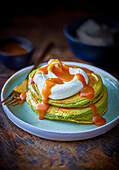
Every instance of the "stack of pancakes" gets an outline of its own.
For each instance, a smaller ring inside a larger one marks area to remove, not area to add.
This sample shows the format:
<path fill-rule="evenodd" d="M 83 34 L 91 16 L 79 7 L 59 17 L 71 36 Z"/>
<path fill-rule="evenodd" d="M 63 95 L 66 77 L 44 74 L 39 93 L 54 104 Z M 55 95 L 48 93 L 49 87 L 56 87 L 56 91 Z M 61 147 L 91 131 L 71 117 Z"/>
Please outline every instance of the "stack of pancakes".
<path fill-rule="evenodd" d="M 49 99 L 48 102 L 50 105 L 49 109 L 48 109 L 46 115 L 45 113 L 44 118 L 55 120 L 70 121 L 78 123 L 93 123 L 92 119 L 93 115 L 91 108 L 89 105 L 90 102 L 89 99 L 85 98 L 80 96 L 80 93 L 78 93 L 68 98 L 57 100 Z M 105 85 L 104 86 L 101 78 L 97 73 L 90 71 L 92 72 L 88 72 L 89 83 L 87 84 L 90 86 L 94 89 L 94 100 L 92 101 L 96 107 L 97 109 L 98 114 L 102 116 L 105 112 L 107 108 L 108 105 L 107 100 L 108 95 L 106 86 Z M 27 85 L 29 89 L 27 93 L 26 101 L 35 112 L 38 113 L 38 112 L 35 107 L 36 107 L 37 104 L 42 101 L 42 96 L 39 91 L 37 86 L 35 83 L 31 83 Z M 37 70 L 38 69 L 34 70 L 29 74 L 29 80 L 34 77 L 35 74 Z"/>

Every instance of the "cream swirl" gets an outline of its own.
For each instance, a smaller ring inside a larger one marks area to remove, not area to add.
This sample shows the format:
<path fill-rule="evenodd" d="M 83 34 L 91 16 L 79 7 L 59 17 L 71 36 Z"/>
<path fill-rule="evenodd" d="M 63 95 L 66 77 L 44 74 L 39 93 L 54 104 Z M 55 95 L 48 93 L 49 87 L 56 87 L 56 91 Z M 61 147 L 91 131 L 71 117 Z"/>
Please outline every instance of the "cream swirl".
<path fill-rule="evenodd" d="M 85 71 L 80 68 L 73 68 L 69 66 L 68 65 L 68 71 L 69 75 L 73 77 L 70 81 L 65 81 L 63 78 L 62 81 L 64 83 L 58 84 L 57 83 L 51 87 L 51 94 L 49 96 L 50 99 L 63 99 L 71 96 L 77 93 L 83 88 L 83 84 L 81 80 L 77 77 L 78 74 L 82 75 L 84 79 L 86 84 L 88 84 L 88 77 Z M 57 60 L 53 59 L 55 60 L 50 60 L 48 63 L 48 70 L 46 75 L 46 73 L 44 74 L 42 70 L 42 69 L 36 72 L 35 76 L 34 76 L 33 80 L 37 86 L 39 90 L 42 95 L 43 89 L 45 85 L 46 80 L 49 79 L 55 79 L 55 78 L 59 79 L 59 75 L 58 77 L 55 70 L 55 73 L 52 68 L 54 68 L 55 66 L 56 69 L 60 67 L 61 71 L 64 67 L 67 67 L 64 63 L 59 62 L 59 60 Z M 66 72 L 62 73 L 65 74 L 65 73 Z M 43 67 L 45 67 L 44 65 Z"/>

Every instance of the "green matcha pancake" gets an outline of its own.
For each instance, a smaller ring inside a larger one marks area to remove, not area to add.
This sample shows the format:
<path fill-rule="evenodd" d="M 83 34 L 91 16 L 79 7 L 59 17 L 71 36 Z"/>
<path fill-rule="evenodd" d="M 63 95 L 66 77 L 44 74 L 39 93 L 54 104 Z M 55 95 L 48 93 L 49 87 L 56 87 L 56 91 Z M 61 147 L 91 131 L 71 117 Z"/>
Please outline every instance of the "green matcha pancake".
<path fill-rule="evenodd" d="M 47 111 L 47 112 L 44 116 L 44 118 L 51 119 L 51 120 L 55 120 L 70 121 L 78 123 L 93 123 L 92 120 L 93 114 L 90 107 L 89 106 L 81 108 L 75 107 L 77 108 L 68 108 L 52 106 L 52 104 Z M 106 110 L 107 108 L 107 103 L 107 89 L 104 85 L 103 90 L 103 95 L 101 97 L 95 104 L 97 108 L 98 113 L 102 116 Z M 35 108 L 39 101 L 38 99 L 34 97 L 30 90 L 29 90 L 27 94 L 27 98 L 26 99 L 31 108 L 38 114 L 38 112 Z"/>
<path fill-rule="evenodd" d="M 27 93 L 26 101 L 35 112 L 39 115 L 39 119 L 43 119 L 45 118 L 53 120 L 68 121 L 79 123 L 93 123 L 98 126 L 105 125 L 106 121 L 102 116 L 105 112 L 108 106 L 107 99 L 108 95 L 107 88 L 103 84 L 101 77 L 96 73 L 85 68 L 78 67 L 74 66 L 69 66 L 64 64 L 58 60 L 54 59 L 48 63 L 48 65 L 32 71 L 29 75 L 28 86 L 29 89 Z M 58 98 L 56 92 L 61 96 L 66 95 L 72 93 L 73 90 L 75 94 L 67 97 Z M 61 89 L 61 94 L 57 92 L 60 88 L 64 86 L 66 90 L 62 91 L 62 88 Z M 77 85 L 80 90 L 75 93 Z M 52 92 L 57 98 L 52 98 Z M 71 90 L 67 91 L 68 85 Z M 38 85 L 41 83 L 41 86 Z M 54 90 L 50 91 L 54 88 Z"/>

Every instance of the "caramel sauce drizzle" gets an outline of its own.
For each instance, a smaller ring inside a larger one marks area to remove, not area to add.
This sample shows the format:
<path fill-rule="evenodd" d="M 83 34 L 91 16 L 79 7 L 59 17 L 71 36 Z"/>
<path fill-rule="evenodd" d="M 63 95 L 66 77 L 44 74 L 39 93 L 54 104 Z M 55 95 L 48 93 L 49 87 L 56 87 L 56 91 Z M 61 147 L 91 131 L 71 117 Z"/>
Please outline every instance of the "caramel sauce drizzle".
<path fill-rule="evenodd" d="M 89 106 L 91 109 L 93 114 L 92 121 L 96 126 L 101 126 L 105 124 L 106 123 L 106 119 L 102 117 L 102 116 L 98 114 L 97 109 L 94 103 L 93 104 L 94 96 L 94 89 L 89 85 L 84 86 L 83 88 L 79 93 L 80 96 L 85 98 L 89 99 L 90 103 L 89 101 Z"/>
<path fill-rule="evenodd" d="M 27 100 L 26 99 L 27 91 L 22 93 L 21 92 L 20 99 L 23 101 Z"/>
<path fill-rule="evenodd" d="M 93 72 L 85 68 L 74 66 L 62 65 L 62 63 L 57 59 L 53 59 L 55 60 L 51 61 L 49 65 L 43 67 L 38 69 L 37 73 L 41 74 L 41 70 L 44 74 L 48 74 L 48 70 L 49 70 L 55 74 L 58 78 L 49 78 L 45 80 L 45 84 L 42 90 L 42 96 L 43 94 L 42 101 L 36 105 L 36 110 L 37 110 L 39 114 L 39 118 L 40 120 L 44 119 L 44 115 L 45 115 L 47 111 L 50 106 L 48 103 L 49 96 L 51 95 L 51 88 L 57 84 L 63 84 L 65 80 L 65 82 L 67 82 L 71 81 L 74 77 L 75 75 L 70 74 L 69 71 L 69 67 L 76 68 L 80 68 L 84 70 L 87 74 L 87 75 L 92 73 Z M 83 86 L 82 90 L 79 93 L 80 96 L 85 98 L 89 99 L 89 106 L 91 109 L 93 114 L 92 121 L 96 126 L 101 126 L 105 124 L 106 122 L 106 120 L 99 115 L 96 107 L 94 103 L 93 105 L 94 95 L 94 90 L 91 86 L 86 84 L 85 80 L 82 74 L 78 73 L 76 75 L 78 80 L 82 82 Z M 53 65 L 49 66 L 52 62 L 56 62 L 54 61 L 58 61 L 58 67 L 56 67 Z M 32 77 L 30 81 L 29 79 L 29 84 L 30 84 L 34 83 Z"/>
<path fill-rule="evenodd" d="M 92 119 L 93 123 L 97 126 L 102 126 L 102 125 L 106 124 L 106 119 L 102 117 L 102 116 L 98 114 L 96 106 L 94 105 L 92 101 L 91 100 L 89 106 L 90 106 L 93 113 L 93 115 Z"/>

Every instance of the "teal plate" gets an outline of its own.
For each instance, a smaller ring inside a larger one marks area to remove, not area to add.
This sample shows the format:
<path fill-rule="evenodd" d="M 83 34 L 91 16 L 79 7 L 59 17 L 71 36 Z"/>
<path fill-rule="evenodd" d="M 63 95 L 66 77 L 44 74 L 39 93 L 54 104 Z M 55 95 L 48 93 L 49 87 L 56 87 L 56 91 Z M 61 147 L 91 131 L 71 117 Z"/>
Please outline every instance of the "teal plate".
<path fill-rule="evenodd" d="M 5 112 L 10 120 L 16 125 L 20 128 L 30 133 L 40 137 L 53 140 L 64 141 L 71 141 L 87 139 L 103 134 L 115 126 L 119 123 L 119 83 L 117 79 L 110 74 L 103 70 L 99 68 L 85 64 L 78 63 L 74 62 L 63 62 L 67 64 L 79 66 L 87 68 L 99 74 L 101 77 L 108 90 L 108 108 L 104 115 L 105 120 L 106 119 L 107 123 L 103 126 L 99 127 L 92 124 L 79 124 L 70 122 L 56 121 L 46 119 L 42 120 L 38 120 L 38 115 L 34 112 L 26 102 L 18 106 L 14 107 L 3 105 L 2 105 Z M 2 100 L 7 97 L 14 87 L 22 82 L 30 71 L 33 66 L 31 66 L 23 69 L 17 72 L 8 79 L 3 88 L 1 94 L 1 100 Z"/>

